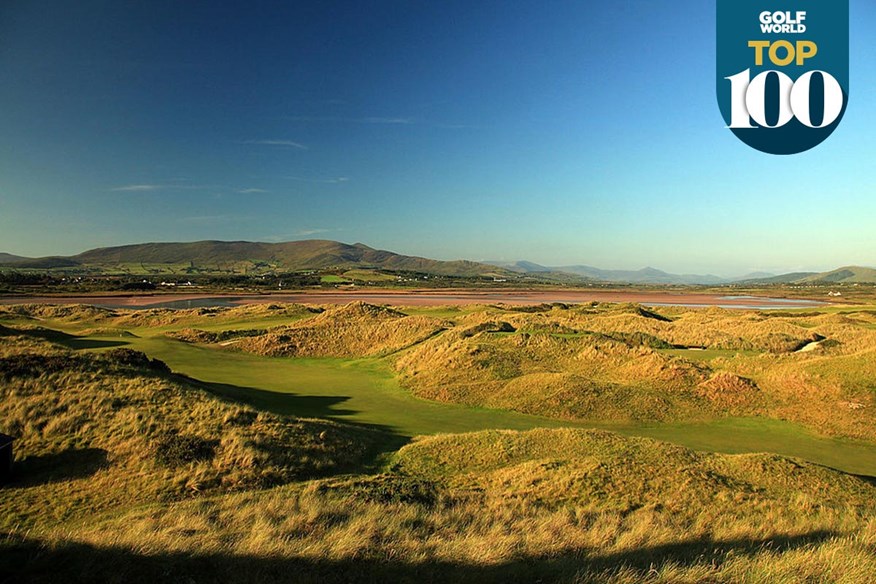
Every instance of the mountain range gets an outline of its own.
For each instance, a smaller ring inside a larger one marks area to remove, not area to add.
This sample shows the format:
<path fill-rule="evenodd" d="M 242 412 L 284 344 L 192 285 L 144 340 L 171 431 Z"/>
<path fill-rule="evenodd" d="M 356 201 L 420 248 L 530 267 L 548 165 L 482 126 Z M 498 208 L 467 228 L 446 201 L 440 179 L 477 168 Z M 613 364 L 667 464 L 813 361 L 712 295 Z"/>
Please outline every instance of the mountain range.
<path fill-rule="evenodd" d="M 714 275 L 672 274 L 650 267 L 637 270 L 608 270 L 585 265 L 573 265 L 549 267 L 526 261 L 520 261 L 511 263 L 495 261 L 486 261 L 486 263 L 518 273 L 535 274 L 558 273 L 574 274 L 590 280 L 644 284 L 718 284 L 725 283 L 729 280 Z"/>
<path fill-rule="evenodd" d="M 735 278 L 723 278 L 715 275 L 674 274 L 650 267 L 639 270 L 611 270 L 582 265 L 546 266 L 527 261 L 508 262 L 498 261 L 441 261 L 375 249 L 361 243 L 349 244 L 326 240 L 304 240 L 280 243 L 207 241 L 183 243 L 149 243 L 93 249 L 76 255 L 30 258 L 0 252 L 0 268 L 47 270 L 52 269 L 106 272 L 125 272 L 136 266 L 183 272 L 188 270 L 251 273 L 274 270 L 286 271 L 367 268 L 462 277 L 524 278 L 552 282 L 593 282 L 665 285 L 719 285 L 731 283 L 749 285 L 782 284 L 876 283 L 876 269 L 856 266 L 843 267 L 829 272 L 798 272 L 778 275 L 758 272 Z"/>

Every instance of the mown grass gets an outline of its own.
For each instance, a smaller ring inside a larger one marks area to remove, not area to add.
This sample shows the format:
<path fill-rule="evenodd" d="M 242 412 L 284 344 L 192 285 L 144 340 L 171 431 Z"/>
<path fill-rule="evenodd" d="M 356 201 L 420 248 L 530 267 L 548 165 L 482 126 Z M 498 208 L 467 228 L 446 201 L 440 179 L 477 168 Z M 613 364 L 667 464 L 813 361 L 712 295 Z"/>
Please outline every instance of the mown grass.
<path fill-rule="evenodd" d="M 345 284 L 351 281 L 345 277 L 330 274 L 328 275 L 323 275 L 320 279 L 322 283 L 335 284 Z"/>
<path fill-rule="evenodd" d="M 390 274 L 386 274 L 371 270 L 356 269 L 354 270 L 349 270 L 343 273 L 343 277 L 352 280 L 375 283 L 376 282 L 394 282 L 397 280 L 397 276 Z"/>
<path fill-rule="evenodd" d="M 174 371 L 178 371 L 207 384 L 213 391 L 273 412 L 289 415 L 321 417 L 382 428 L 406 437 L 443 432 L 464 432 L 492 428 L 525 429 L 542 426 L 557 427 L 566 425 L 561 421 L 505 411 L 438 403 L 416 398 L 400 387 L 389 365 L 383 361 L 370 359 L 310 358 L 289 359 L 218 350 L 159 337 L 136 339 L 132 346 L 168 363 Z"/>
<path fill-rule="evenodd" d="M 631 428 L 618 428 L 619 432 L 632 436 L 643 436 L 676 443 L 696 450 L 734 454 L 768 452 L 799 458 L 851 473 L 876 477 L 876 445 L 870 442 L 821 436 L 798 424 L 764 418 L 731 418 L 696 424 L 667 424 L 650 426 L 644 425 Z"/>

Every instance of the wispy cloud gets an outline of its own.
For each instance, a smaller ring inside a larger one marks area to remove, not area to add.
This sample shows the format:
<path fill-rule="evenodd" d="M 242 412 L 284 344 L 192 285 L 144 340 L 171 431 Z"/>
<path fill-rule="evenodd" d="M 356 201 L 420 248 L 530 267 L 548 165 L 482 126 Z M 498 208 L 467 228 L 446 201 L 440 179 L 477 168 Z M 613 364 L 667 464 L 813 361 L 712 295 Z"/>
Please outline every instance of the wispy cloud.
<path fill-rule="evenodd" d="M 409 117 L 384 117 L 380 116 L 360 117 L 313 116 L 285 116 L 284 119 L 295 122 L 314 122 L 371 125 L 390 125 L 413 126 L 421 126 L 437 128 L 456 129 L 475 128 L 476 126 L 461 124 L 455 124 L 436 122 Z"/>
<path fill-rule="evenodd" d="M 308 146 L 295 141 L 282 139 L 262 139 L 258 140 L 246 140 L 242 142 L 243 144 L 254 145 L 275 146 L 298 149 L 301 150 L 309 150 Z"/>
<path fill-rule="evenodd" d="M 344 183 L 349 182 L 350 179 L 346 177 L 326 178 L 327 179 L 313 178 L 304 177 L 296 176 L 286 176 L 282 178 L 296 181 L 303 182 L 323 184 L 340 184 Z"/>
<path fill-rule="evenodd" d="M 331 229 L 313 228 L 315 229 L 303 229 L 296 232 L 293 235 L 300 237 L 303 236 L 308 236 L 331 232 L 337 230 Z"/>
<path fill-rule="evenodd" d="M 272 243 L 276 243 L 288 241 L 303 237 L 308 237 L 316 235 L 334 232 L 339 232 L 343 230 L 339 228 L 304 228 L 285 235 L 273 235 L 262 238 L 263 240 Z"/>
<path fill-rule="evenodd" d="M 327 122 L 340 123 L 363 124 L 413 125 L 417 123 L 416 119 L 405 117 L 381 117 L 377 116 L 365 117 L 347 117 L 325 116 L 288 116 L 285 118 L 291 121 L 306 122 Z"/>
<path fill-rule="evenodd" d="M 132 185 L 128 185 L 116 187 L 109 189 L 110 191 L 117 192 L 145 192 L 159 190 L 165 188 L 165 185 L 149 184 L 134 184 Z"/>
<path fill-rule="evenodd" d="M 372 124 L 395 124 L 408 125 L 416 123 L 416 121 L 410 118 L 392 117 L 367 117 L 361 119 L 361 123 Z"/>
<path fill-rule="evenodd" d="M 271 192 L 265 189 L 251 187 L 247 188 L 243 188 L 219 185 L 215 185 L 181 184 L 176 182 L 133 184 L 114 187 L 107 189 L 111 192 L 130 193 L 140 193 L 164 191 L 207 190 L 213 191 L 218 197 L 222 193 L 253 194 L 262 194 Z"/>
<path fill-rule="evenodd" d="M 162 191 L 167 190 L 192 190 L 223 189 L 223 187 L 215 185 L 198 185 L 171 183 L 150 183 L 148 184 L 132 184 L 115 187 L 108 189 L 111 192 L 126 192 L 130 193 Z"/>

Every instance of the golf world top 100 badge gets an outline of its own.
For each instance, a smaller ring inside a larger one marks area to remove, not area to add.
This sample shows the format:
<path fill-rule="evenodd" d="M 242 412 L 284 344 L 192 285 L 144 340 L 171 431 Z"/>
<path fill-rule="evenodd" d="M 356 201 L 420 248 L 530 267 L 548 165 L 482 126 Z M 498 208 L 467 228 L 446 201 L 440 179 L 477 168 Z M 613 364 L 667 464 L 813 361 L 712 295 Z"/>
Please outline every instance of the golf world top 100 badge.
<path fill-rule="evenodd" d="M 809 150 L 824 141 L 838 126 L 846 110 L 849 92 L 849 0 L 717 0 L 717 94 L 720 109 L 728 128 L 747 145 L 766 153 L 788 155 Z"/>

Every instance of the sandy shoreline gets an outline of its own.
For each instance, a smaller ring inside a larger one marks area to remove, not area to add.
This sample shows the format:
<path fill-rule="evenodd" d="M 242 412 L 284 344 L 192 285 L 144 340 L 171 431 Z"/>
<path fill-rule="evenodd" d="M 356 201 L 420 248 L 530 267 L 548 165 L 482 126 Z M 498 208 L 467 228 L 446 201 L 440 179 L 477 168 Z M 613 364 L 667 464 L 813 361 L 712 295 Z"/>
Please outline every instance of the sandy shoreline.
<path fill-rule="evenodd" d="M 215 299 L 227 304 L 237 305 L 267 303 L 341 304 L 356 301 L 403 306 L 430 306 L 501 303 L 519 305 L 560 302 L 574 304 L 593 302 L 634 303 L 657 306 L 662 305 L 745 307 L 802 308 L 823 305 L 820 301 L 810 300 L 677 292 L 649 292 L 592 290 L 389 290 L 300 292 L 276 294 L 164 294 L 61 296 L 0 296 L 0 305 L 31 303 L 58 304 L 91 304 L 99 306 L 141 308 L 168 303 L 203 302 Z"/>

